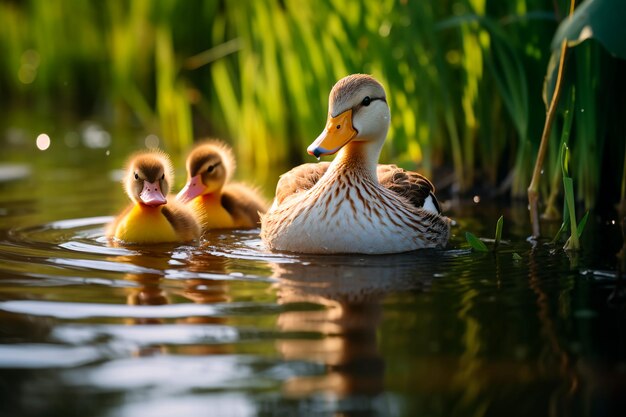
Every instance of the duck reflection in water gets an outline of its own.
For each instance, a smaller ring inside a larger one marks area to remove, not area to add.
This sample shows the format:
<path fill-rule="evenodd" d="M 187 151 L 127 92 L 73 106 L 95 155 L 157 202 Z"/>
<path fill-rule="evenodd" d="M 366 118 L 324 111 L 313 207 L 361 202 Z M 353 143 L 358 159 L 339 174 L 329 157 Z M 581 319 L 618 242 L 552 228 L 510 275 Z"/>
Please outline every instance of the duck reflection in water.
<path fill-rule="evenodd" d="M 152 248 L 148 251 L 142 251 L 134 254 L 114 257 L 114 261 L 131 264 L 142 272 L 125 274 L 125 280 L 136 284 L 127 290 L 126 303 L 130 306 L 155 306 L 171 304 L 182 298 L 197 304 L 209 304 L 229 302 L 228 287 L 227 282 L 197 277 L 181 280 L 174 280 L 168 281 L 166 271 L 171 268 L 169 256 L 163 256 L 164 253 L 171 253 L 171 247 L 166 251 L 158 250 L 163 248 Z M 185 271 L 198 272 L 210 270 L 223 275 L 227 274 L 227 264 L 226 259 L 203 253 L 195 253 L 189 257 L 189 264 L 185 266 Z M 226 345 L 198 343 L 175 347 L 176 352 L 184 354 L 197 355 L 226 353 L 230 350 Z M 227 320 L 221 317 L 207 316 L 190 316 L 176 319 L 176 323 L 185 324 L 222 324 Z M 127 318 L 127 324 L 135 325 L 166 324 L 167 318 L 143 317 L 139 316 Z M 168 353 L 174 348 L 162 346 L 141 347 L 135 354 L 139 356 Z"/>
<path fill-rule="evenodd" d="M 278 302 L 283 305 L 309 303 L 321 305 L 323 309 L 304 310 L 300 308 L 280 314 L 277 324 L 281 331 L 287 333 L 308 333 L 322 336 L 307 338 L 285 338 L 277 341 L 277 349 L 286 360 L 312 361 L 325 366 L 327 370 L 326 374 L 314 376 L 296 376 L 286 381 L 283 388 L 287 396 L 304 397 L 317 393 L 325 393 L 341 400 L 365 396 L 373 398 L 384 391 L 385 365 L 382 355 L 378 350 L 378 328 L 382 320 L 381 302 L 389 292 L 429 289 L 432 272 L 420 273 L 416 268 L 415 255 L 400 254 L 391 256 L 359 258 L 340 256 L 312 257 L 297 263 L 273 264 L 273 276 L 278 279 L 277 290 Z"/>

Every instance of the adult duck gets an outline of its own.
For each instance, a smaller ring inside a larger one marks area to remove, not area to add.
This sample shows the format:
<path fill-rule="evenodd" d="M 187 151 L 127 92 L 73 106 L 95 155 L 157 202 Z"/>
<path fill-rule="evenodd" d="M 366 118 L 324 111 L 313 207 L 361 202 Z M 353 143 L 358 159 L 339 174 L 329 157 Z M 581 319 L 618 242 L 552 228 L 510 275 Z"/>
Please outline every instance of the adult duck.
<path fill-rule="evenodd" d="M 265 213 L 267 206 L 265 201 L 256 190 L 244 184 L 230 181 L 235 168 L 235 160 L 230 147 L 216 139 L 199 143 L 189 154 L 186 163 L 188 178 L 187 183 L 177 196 L 178 200 L 192 207 L 197 216 L 203 230 L 218 229 L 246 229 L 258 227 L 260 220 L 260 213 Z"/>
<path fill-rule="evenodd" d="M 278 183 L 274 202 L 267 214 L 262 217 L 261 237 L 269 249 L 305 253 L 355 253 L 378 254 L 403 252 L 423 248 L 440 248 L 446 245 L 450 232 L 450 220 L 441 214 L 432 183 L 422 175 L 391 165 L 377 165 L 390 123 L 390 113 L 384 87 L 370 75 L 354 74 L 339 80 L 331 90 L 329 98 L 329 113 L 325 129 L 308 148 L 308 153 L 316 157 L 338 153 L 333 162 L 301 165 L 282 175 Z"/>
<path fill-rule="evenodd" d="M 123 182 L 124 188 L 132 202 L 108 227 L 106 233 L 108 237 L 124 243 L 147 244 L 190 241 L 200 237 L 200 228 L 191 210 L 172 199 L 168 202 L 166 196 L 170 188 L 170 184 L 173 180 L 173 169 L 168 156 L 164 152 L 152 150 L 138 153 L 131 157 L 127 165 L 126 172 Z"/>

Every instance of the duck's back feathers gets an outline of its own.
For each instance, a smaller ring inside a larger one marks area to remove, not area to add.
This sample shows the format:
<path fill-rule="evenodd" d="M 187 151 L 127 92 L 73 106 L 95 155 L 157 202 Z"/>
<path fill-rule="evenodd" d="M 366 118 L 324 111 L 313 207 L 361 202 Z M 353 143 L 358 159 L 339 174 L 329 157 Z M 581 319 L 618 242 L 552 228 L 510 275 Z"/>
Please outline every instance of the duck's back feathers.
<path fill-rule="evenodd" d="M 441 213 L 438 201 L 434 195 L 435 187 L 426 177 L 416 172 L 406 170 L 395 165 L 388 165 L 378 164 L 377 169 L 378 182 L 384 187 L 408 200 L 413 206 Z M 313 187 L 326 172 L 330 165 L 328 161 L 318 163 L 308 163 L 296 167 L 281 176 L 276 188 L 275 204 L 280 204 L 287 198 L 297 193 L 306 191 Z"/>
<path fill-rule="evenodd" d="M 222 206 L 227 210 L 232 217 L 236 227 L 247 228 L 251 228 L 258 227 L 260 221 L 260 217 L 259 213 L 264 214 L 267 209 L 267 203 L 260 195 L 257 190 L 250 187 L 244 184 L 235 182 L 232 182 L 225 185 L 222 190 L 221 201 Z"/>
<path fill-rule="evenodd" d="M 328 169 L 330 162 L 321 162 L 319 163 L 309 163 L 300 165 L 281 175 L 276 188 L 275 200 L 275 204 L 281 204 L 287 198 L 294 194 L 308 190 L 313 187 Z"/>
<path fill-rule="evenodd" d="M 386 188 L 407 199 L 413 206 L 441 213 L 438 202 L 434 194 L 435 190 L 434 186 L 427 178 L 416 172 L 407 170 L 400 168 L 395 165 L 377 165 L 377 176 L 380 184 Z"/>

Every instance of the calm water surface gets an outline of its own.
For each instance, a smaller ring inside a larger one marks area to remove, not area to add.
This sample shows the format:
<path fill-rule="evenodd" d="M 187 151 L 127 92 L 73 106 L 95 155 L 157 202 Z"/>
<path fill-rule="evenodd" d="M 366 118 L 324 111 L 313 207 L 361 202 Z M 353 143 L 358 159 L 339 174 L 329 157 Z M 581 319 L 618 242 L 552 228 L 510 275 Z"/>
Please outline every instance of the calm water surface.
<path fill-rule="evenodd" d="M 448 214 L 458 220 L 448 249 L 386 256 L 304 256 L 265 252 L 257 230 L 210 233 L 199 245 L 112 248 L 103 236 L 103 227 L 126 202 L 115 176 L 125 153 L 114 148 L 93 149 L 56 143 L 46 152 L 33 151 L 31 142 L 15 142 L 1 158 L 0 207 L 0 416 L 163 416 L 184 415 L 265 416 L 327 415 L 452 416 L 622 416 L 626 409 L 626 295 L 615 255 L 623 244 L 618 226 L 609 220 L 592 219 L 583 242 L 586 248 L 579 256 L 569 256 L 552 246 L 525 241 L 528 229 L 525 208 L 501 208 L 485 203 L 452 205 Z M 466 230 L 489 237 L 499 214 L 505 215 L 505 238 L 511 242 L 496 254 L 472 254 L 462 238 Z"/>

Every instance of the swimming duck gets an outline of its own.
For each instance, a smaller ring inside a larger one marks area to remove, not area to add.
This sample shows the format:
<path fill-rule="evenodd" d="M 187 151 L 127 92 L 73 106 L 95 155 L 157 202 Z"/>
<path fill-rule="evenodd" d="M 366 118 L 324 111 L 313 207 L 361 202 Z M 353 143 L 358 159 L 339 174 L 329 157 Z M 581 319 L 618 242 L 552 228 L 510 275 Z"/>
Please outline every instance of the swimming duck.
<path fill-rule="evenodd" d="M 191 206 L 198 217 L 202 230 L 217 229 L 231 229 L 236 228 L 247 229 L 257 227 L 260 221 L 259 214 L 266 211 L 266 203 L 257 191 L 242 183 L 228 182 L 235 168 L 235 161 L 230 147 L 216 139 L 200 143 L 190 153 L 186 162 L 188 177 L 187 183 L 177 196 L 178 200 Z"/>
<path fill-rule="evenodd" d="M 277 185 L 274 202 L 267 214 L 262 217 L 261 236 L 268 249 L 306 253 L 355 253 L 378 254 L 403 252 L 422 248 L 445 247 L 450 233 L 450 220 L 442 215 L 436 198 L 433 184 L 422 175 L 391 165 L 378 165 L 378 160 L 390 123 L 390 112 L 383 86 L 370 75 L 354 74 L 339 80 L 331 90 L 329 98 L 329 113 L 325 129 L 308 148 L 308 153 L 316 157 L 338 153 L 332 163 L 303 164 L 282 175 Z"/>
<path fill-rule="evenodd" d="M 200 237 L 200 229 L 192 211 L 172 198 L 168 203 L 166 196 L 169 190 L 169 185 L 173 179 L 173 169 L 168 156 L 163 152 L 154 150 L 137 153 L 128 162 L 123 184 L 126 192 L 133 202 L 107 227 L 107 236 L 126 243 L 141 244 L 190 241 Z"/>

